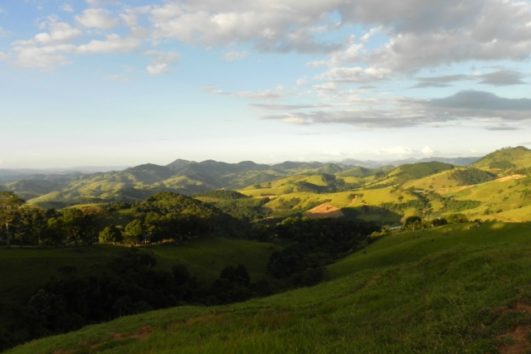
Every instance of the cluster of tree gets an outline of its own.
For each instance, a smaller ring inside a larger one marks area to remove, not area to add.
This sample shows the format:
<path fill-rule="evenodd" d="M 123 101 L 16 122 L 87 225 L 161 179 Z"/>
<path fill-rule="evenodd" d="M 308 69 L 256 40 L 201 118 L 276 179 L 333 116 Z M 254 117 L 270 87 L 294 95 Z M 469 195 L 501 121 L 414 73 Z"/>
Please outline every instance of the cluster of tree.
<path fill-rule="evenodd" d="M 113 204 L 98 208 L 68 208 L 58 211 L 53 209 L 45 210 L 24 205 L 24 201 L 9 192 L 1 192 L 0 197 L 0 244 L 15 245 L 91 245 L 97 242 L 110 243 L 125 243 L 132 244 L 158 242 L 168 239 L 179 242 L 214 232 L 218 235 L 228 234 L 239 235 L 246 229 L 240 221 L 224 213 L 215 207 L 175 193 L 160 193 L 142 202 L 130 204 Z"/>
<path fill-rule="evenodd" d="M 21 341 L 73 330 L 89 324 L 107 321 L 117 317 L 157 309 L 186 304 L 196 304 L 209 305 L 241 301 L 254 296 L 264 294 L 263 285 L 252 283 L 246 268 L 242 265 L 224 267 L 213 284 L 202 283 L 193 276 L 184 265 L 176 265 L 170 271 L 157 266 L 157 259 L 146 252 L 133 249 L 104 265 L 95 266 L 95 270 L 88 274 L 78 274 L 75 268 L 51 279 L 29 298 L 16 323 L 3 334 L 0 328 L 0 350 Z"/>
<path fill-rule="evenodd" d="M 376 224 L 344 218 L 330 219 L 308 219 L 300 217 L 293 217 L 285 219 L 273 227 L 274 234 L 280 239 L 291 242 L 291 245 L 280 251 L 273 253 L 268 263 L 268 272 L 277 278 L 283 279 L 294 285 L 312 285 L 322 280 L 325 274 L 324 267 L 327 264 L 340 257 L 364 246 L 369 242 L 369 235 L 379 228 Z"/>
<path fill-rule="evenodd" d="M 407 217 L 404 221 L 402 228 L 406 230 L 417 230 L 449 224 L 467 223 L 469 220 L 466 215 L 458 213 L 454 214 L 451 214 L 445 217 L 438 217 L 436 218 L 423 220 L 420 216 L 415 215 Z M 480 222 L 479 220 L 475 220 L 475 222 Z"/>
<path fill-rule="evenodd" d="M 461 169 L 457 170 L 452 173 L 452 178 L 453 178 L 463 185 L 468 185 L 477 184 L 489 181 L 495 179 L 496 175 L 492 173 L 478 169 L 474 168 L 469 168 L 467 169 Z"/>
<path fill-rule="evenodd" d="M 72 208 L 59 211 L 52 209 L 46 210 L 22 205 L 25 202 L 8 192 L 2 192 L 0 196 L 0 243 L 10 245 L 89 245 L 96 242 L 101 222 L 100 216 L 95 213 Z"/>
<path fill-rule="evenodd" d="M 215 206 L 224 212 L 238 219 L 247 221 L 248 222 L 262 219 L 270 215 L 271 210 L 264 206 L 271 200 L 268 198 L 252 198 L 238 192 L 227 190 L 216 190 L 196 195 L 201 200 L 205 200 L 209 203 Z"/>

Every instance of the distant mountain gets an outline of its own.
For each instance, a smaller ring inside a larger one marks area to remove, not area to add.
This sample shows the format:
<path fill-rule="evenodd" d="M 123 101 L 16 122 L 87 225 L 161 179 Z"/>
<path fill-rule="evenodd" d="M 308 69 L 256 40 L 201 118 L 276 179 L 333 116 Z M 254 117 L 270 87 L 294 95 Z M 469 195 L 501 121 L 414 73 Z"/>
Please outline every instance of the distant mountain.
<path fill-rule="evenodd" d="M 258 164 L 251 161 L 245 161 L 233 164 L 211 160 L 197 162 L 178 159 L 167 165 L 144 164 L 118 171 L 89 174 L 73 174 L 64 176 L 60 179 L 56 176 L 52 178 L 44 175 L 41 178 L 4 183 L 3 189 L 11 190 L 31 200 L 31 203 L 47 207 L 59 207 L 75 203 L 98 203 L 113 200 L 141 200 L 155 193 L 169 191 L 190 195 L 217 189 L 236 189 L 256 184 L 269 182 L 284 177 L 298 174 L 311 173 L 317 173 L 334 174 L 342 171 L 343 167 L 335 164 L 315 162 L 286 162 L 274 165 Z"/>
<path fill-rule="evenodd" d="M 439 178 L 449 185 L 478 183 L 509 174 L 528 174 L 531 169 L 531 150 L 524 147 L 517 147 L 499 150 L 480 159 L 475 157 L 451 158 L 438 157 L 421 159 L 383 162 L 351 160 L 345 160 L 339 163 L 307 162 L 288 161 L 270 165 L 246 161 L 231 163 L 209 160 L 198 162 L 179 159 L 165 165 L 147 163 L 121 170 L 93 173 L 83 173 L 76 171 L 61 173 L 49 173 L 32 170 L 0 170 L 0 190 L 13 191 L 34 204 L 49 207 L 60 207 L 72 204 L 85 203 L 99 203 L 117 200 L 133 201 L 144 199 L 156 193 L 169 191 L 189 195 L 194 195 L 214 190 L 254 189 L 258 195 L 276 194 L 280 191 L 287 193 L 303 192 L 326 193 L 349 190 L 362 187 L 375 188 L 397 185 L 454 169 L 458 166 L 468 165 L 472 170 L 456 170 L 451 174 L 443 174 Z"/>
<path fill-rule="evenodd" d="M 408 159 L 392 160 L 379 161 L 367 160 L 357 160 L 349 159 L 343 160 L 339 162 L 340 165 L 349 166 L 358 166 L 368 168 L 376 168 L 386 166 L 398 166 L 406 164 L 410 164 L 426 162 L 440 162 L 450 164 L 457 166 L 467 166 L 477 161 L 482 157 L 458 157 L 454 158 L 446 157 L 429 157 L 425 158 L 416 159 L 412 158 Z"/>

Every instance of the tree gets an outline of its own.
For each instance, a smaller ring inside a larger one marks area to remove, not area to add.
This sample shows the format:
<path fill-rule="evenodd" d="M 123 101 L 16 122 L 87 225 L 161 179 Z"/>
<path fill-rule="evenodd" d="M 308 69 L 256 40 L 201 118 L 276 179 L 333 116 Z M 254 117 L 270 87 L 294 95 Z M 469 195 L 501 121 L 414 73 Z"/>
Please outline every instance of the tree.
<path fill-rule="evenodd" d="M 233 283 L 238 284 L 244 286 L 250 286 L 250 277 L 247 270 L 244 265 L 241 264 L 236 267 L 228 266 L 223 269 L 220 274 L 220 278 L 225 279 Z"/>
<path fill-rule="evenodd" d="M 82 242 L 87 245 L 91 245 L 97 241 L 97 227 L 93 215 L 89 215 L 78 209 L 74 208 L 70 208 L 62 211 L 62 216 L 65 232 L 66 230 L 67 242 L 77 245 Z"/>
<path fill-rule="evenodd" d="M 138 243 L 142 238 L 143 234 L 143 230 L 142 223 L 140 220 L 136 219 L 126 225 L 124 230 L 124 234 L 123 236 L 126 242 L 132 244 Z"/>
<path fill-rule="evenodd" d="M 120 229 L 115 225 L 109 225 L 111 226 L 106 226 L 99 234 L 98 238 L 100 243 L 112 243 L 114 244 L 122 241 L 122 233 Z"/>
<path fill-rule="evenodd" d="M 5 235 L 5 241 L 8 246 L 11 240 L 10 226 L 16 216 L 19 207 L 23 205 L 25 201 L 12 192 L 0 192 L 0 222 L 4 229 Z"/>
<path fill-rule="evenodd" d="M 404 223 L 404 227 L 409 229 L 413 229 L 414 230 L 421 226 L 422 222 L 422 221 L 421 217 L 417 216 L 411 216 L 407 217 Z"/>

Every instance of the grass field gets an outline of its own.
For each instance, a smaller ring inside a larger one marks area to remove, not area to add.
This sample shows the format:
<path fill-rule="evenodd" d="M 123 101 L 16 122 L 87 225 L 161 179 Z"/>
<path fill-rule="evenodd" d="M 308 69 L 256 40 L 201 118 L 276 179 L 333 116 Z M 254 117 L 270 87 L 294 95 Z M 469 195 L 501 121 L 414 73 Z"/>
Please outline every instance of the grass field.
<path fill-rule="evenodd" d="M 105 264 L 111 259 L 127 251 L 128 247 L 99 246 L 89 247 L 44 249 L 0 248 L 0 299 L 12 298 L 17 299 L 29 296 L 41 283 L 65 267 L 76 267 L 77 271 L 83 272 L 88 271 L 96 265 Z M 181 245 L 172 245 L 152 246 L 141 248 L 156 255 L 161 267 L 170 267 L 175 264 L 183 264 L 187 266 L 192 274 L 205 280 L 211 280 L 218 276 L 220 271 L 227 265 L 243 264 L 248 268 L 250 275 L 256 277 L 263 276 L 269 255 L 279 247 L 269 243 L 237 239 L 215 238 L 195 240 L 187 244 Z"/>
<path fill-rule="evenodd" d="M 78 274 L 84 274 L 94 270 L 127 251 L 126 247 L 99 246 L 84 248 L 34 249 L 0 249 L 0 308 L 2 315 L 0 319 L 0 327 L 6 324 L 16 313 L 17 309 L 24 304 L 33 293 L 51 277 L 59 275 L 63 271 L 72 271 L 73 266 Z M 182 264 L 187 267 L 192 275 L 206 282 L 212 282 L 225 266 L 243 264 L 247 268 L 253 281 L 261 280 L 265 277 L 267 264 L 270 254 L 280 246 L 268 243 L 236 239 L 210 238 L 196 240 L 184 245 L 169 245 L 144 247 L 144 251 L 151 252 L 157 257 L 159 266 L 168 269 L 177 264 Z"/>
<path fill-rule="evenodd" d="M 473 224 L 452 225 L 423 231 L 392 234 L 329 267 L 329 280 L 314 287 L 300 289 L 269 297 L 232 305 L 208 308 L 181 307 L 122 318 L 105 324 L 90 326 L 73 333 L 42 339 L 14 349 L 7 353 L 215 353 L 506 353 L 525 353 L 531 351 L 531 224 L 512 224 L 488 223 L 480 226 Z"/>

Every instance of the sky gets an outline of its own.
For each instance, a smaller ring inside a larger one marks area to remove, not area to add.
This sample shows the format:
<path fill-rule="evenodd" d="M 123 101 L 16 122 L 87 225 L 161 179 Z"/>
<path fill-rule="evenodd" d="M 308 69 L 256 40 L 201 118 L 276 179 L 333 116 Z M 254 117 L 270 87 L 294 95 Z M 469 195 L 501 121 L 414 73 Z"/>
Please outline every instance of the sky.
<path fill-rule="evenodd" d="M 179 0 L 20 0 L 0 0 L 0 168 L 41 168 L 85 166 L 123 166 L 150 162 L 164 164 L 176 159 L 273 162 L 288 160 L 339 161 L 343 159 L 386 160 L 440 156 L 478 156 L 502 147 L 522 145 L 531 147 L 531 1 L 491 0 L 303 0 Z"/>

